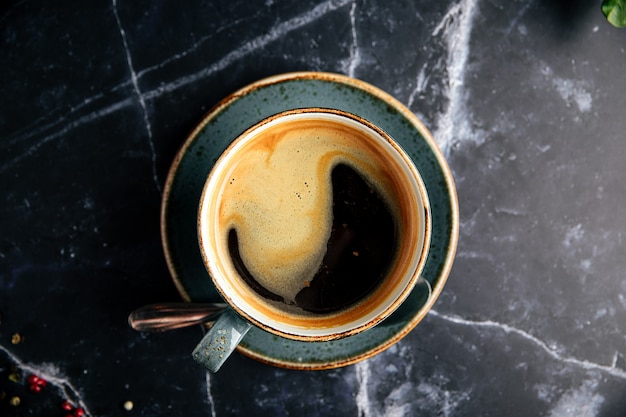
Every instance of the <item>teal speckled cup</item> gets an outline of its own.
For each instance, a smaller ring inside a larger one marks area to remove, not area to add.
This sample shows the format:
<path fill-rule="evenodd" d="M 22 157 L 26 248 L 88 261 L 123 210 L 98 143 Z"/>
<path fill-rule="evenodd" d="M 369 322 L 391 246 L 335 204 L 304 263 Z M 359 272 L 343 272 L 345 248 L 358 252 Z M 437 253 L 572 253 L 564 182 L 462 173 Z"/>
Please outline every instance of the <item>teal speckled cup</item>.
<path fill-rule="evenodd" d="M 381 310 L 371 316 L 359 324 L 329 331 L 315 330 L 313 335 L 301 334 L 259 320 L 257 315 L 231 303 L 232 309 L 221 319 L 232 323 L 215 327 L 215 334 L 206 337 L 193 354 L 197 358 L 211 340 L 218 341 L 211 346 L 224 358 L 233 349 L 265 363 L 295 369 L 327 369 L 351 364 L 371 356 L 387 348 L 399 340 L 418 324 L 432 306 L 444 285 L 452 265 L 458 237 L 458 206 L 453 180 L 446 162 L 429 132 L 412 113 L 388 94 L 364 82 L 336 74 L 306 72 L 286 74 L 262 80 L 231 95 L 210 112 L 188 138 L 173 164 L 165 188 L 162 210 L 162 235 L 167 262 L 178 289 L 185 300 L 199 302 L 221 302 L 223 297 L 230 301 L 227 292 L 212 280 L 203 261 L 203 250 L 198 243 L 196 219 L 206 179 L 220 156 L 241 134 L 257 124 L 278 114 L 304 108 L 321 108 L 353 115 L 380 130 L 397 142 L 419 172 L 429 201 L 432 226 L 430 241 L 425 241 L 424 256 L 420 264 L 421 275 L 405 287 L 410 290 Z M 236 329 L 229 333 L 224 329 Z"/>
<path fill-rule="evenodd" d="M 202 258 L 213 283 L 232 310 L 222 314 L 194 352 L 193 358 L 215 372 L 251 327 L 247 323 L 284 338 L 307 342 L 322 342 L 353 336 L 378 324 L 396 310 L 413 290 L 427 259 L 431 229 L 430 207 L 424 183 L 411 158 L 389 135 L 366 120 L 345 111 L 317 108 L 307 108 L 287 111 L 268 117 L 247 130 L 228 147 L 216 162 L 203 189 L 198 216 L 198 235 Z"/>

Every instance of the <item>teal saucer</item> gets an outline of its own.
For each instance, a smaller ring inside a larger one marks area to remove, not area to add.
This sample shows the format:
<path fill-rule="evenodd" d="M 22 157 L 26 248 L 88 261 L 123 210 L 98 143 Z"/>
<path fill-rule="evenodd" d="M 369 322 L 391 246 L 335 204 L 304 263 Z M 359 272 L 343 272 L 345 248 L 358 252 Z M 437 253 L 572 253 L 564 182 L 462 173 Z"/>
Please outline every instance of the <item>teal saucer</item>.
<path fill-rule="evenodd" d="M 431 134 L 417 118 L 403 105 L 385 92 L 365 82 L 337 74 L 314 72 L 301 72 L 281 75 L 261 80 L 234 93 L 213 108 L 186 140 L 174 161 L 166 181 L 161 214 L 161 230 L 165 255 L 169 269 L 179 292 L 185 300 L 197 302 L 222 302 L 203 264 L 198 245 L 196 227 L 199 201 L 205 180 L 218 157 L 237 136 L 252 125 L 271 115 L 295 108 L 314 107 L 338 109 L 353 113 L 368 120 L 383 129 L 398 142 L 413 159 L 421 174 L 429 195 L 432 215 L 432 234 L 429 254 L 422 275 L 433 291 L 428 292 L 428 286 L 418 285 L 405 302 L 389 318 L 368 331 L 336 341 L 311 343 L 286 339 L 254 327 L 245 337 L 238 349 L 242 354 L 272 365 L 294 369 L 329 369 L 352 364 L 376 354 L 391 346 L 413 329 L 427 313 L 442 290 L 451 269 L 458 238 L 458 203 L 453 178 L 446 162 Z"/>

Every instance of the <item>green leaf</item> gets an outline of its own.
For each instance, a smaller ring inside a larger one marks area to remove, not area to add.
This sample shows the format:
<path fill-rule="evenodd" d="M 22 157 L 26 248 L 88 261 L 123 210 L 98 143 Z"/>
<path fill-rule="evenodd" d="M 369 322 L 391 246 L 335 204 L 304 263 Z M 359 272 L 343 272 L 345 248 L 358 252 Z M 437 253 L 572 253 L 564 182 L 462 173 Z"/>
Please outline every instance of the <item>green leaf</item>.
<path fill-rule="evenodd" d="M 626 27 L 626 0 L 604 0 L 602 4 L 602 12 L 606 17 L 610 24 L 616 27 Z"/>

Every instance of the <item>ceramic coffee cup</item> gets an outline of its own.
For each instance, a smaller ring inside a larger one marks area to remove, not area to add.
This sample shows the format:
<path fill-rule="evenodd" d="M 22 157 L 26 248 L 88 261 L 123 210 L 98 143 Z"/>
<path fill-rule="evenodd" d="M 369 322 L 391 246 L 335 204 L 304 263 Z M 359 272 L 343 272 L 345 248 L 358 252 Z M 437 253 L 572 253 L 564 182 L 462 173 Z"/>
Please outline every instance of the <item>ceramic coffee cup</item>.
<path fill-rule="evenodd" d="M 288 110 L 267 118 L 247 130 L 232 142 L 216 162 L 205 183 L 198 212 L 198 239 L 204 264 L 215 286 L 230 308 L 217 320 L 193 352 L 193 358 L 211 371 L 216 372 L 251 327 L 255 326 L 285 338 L 308 342 L 328 341 L 354 335 L 377 325 L 399 307 L 418 282 L 427 257 L 431 232 L 429 199 L 424 184 L 411 159 L 389 135 L 365 119 L 344 111 L 316 108 Z"/>

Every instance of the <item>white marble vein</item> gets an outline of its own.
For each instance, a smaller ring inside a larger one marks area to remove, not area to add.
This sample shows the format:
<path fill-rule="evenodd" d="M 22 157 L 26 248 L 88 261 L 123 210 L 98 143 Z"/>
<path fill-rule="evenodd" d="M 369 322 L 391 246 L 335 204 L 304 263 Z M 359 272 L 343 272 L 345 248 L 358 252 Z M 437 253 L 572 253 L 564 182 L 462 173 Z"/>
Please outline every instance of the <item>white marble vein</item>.
<path fill-rule="evenodd" d="M 382 416 L 387 417 L 406 415 L 412 406 L 408 402 L 415 400 L 417 394 L 421 395 L 424 400 L 433 400 L 433 406 L 438 408 L 443 415 L 450 415 L 461 403 L 469 398 L 467 393 L 435 392 L 422 384 L 416 387 L 409 381 L 395 383 L 400 387 L 409 387 L 411 395 L 398 395 L 398 390 L 391 391 L 386 400 L 381 403 L 380 399 L 371 397 L 370 392 L 376 392 L 376 381 L 381 377 L 371 378 L 375 371 L 372 365 L 379 357 L 375 357 L 355 364 L 355 368 L 358 390 L 356 396 L 356 403 L 359 417 L 375 417 Z M 603 365 L 569 356 L 550 346 L 542 340 L 525 331 L 506 324 L 489 320 L 481 321 L 469 320 L 453 315 L 443 314 L 431 309 L 429 315 L 450 323 L 457 325 L 481 328 L 517 335 L 534 346 L 544 351 L 554 360 L 561 363 L 588 371 L 600 372 L 621 379 L 626 379 L 626 371 L 617 367 L 619 353 L 616 352 L 611 365 Z M 568 416 L 580 415 L 593 416 L 604 399 L 587 383 L 580 387 L 567 392 L 562 395 L 552 410 L 551 415 Z M 573 404 L 583 405 L 580 410 L 584 414 L 575 414 L 576 408 L 571 408 Z M 594 378 L 599 378 L 597 373 Z M 584 399 L 589 400 L 580 402 Z"/>
<path fill-rule="evenodd" d="M 505 37 L 509 36 L 512 31 L 518 24 L 521 19 L 526 13 L 534 3 L 534 0 L 529 0 L 519 11 L 516 15 L 511 21 L 505 32 Z"/>
<path fill-rule="evenodd" d="M 576 107 L 580 113 L 587 113 L 592 109 L 593 103 L 592 88 L 587 80 L 580 80 L 565 78 L 557 75 L 549 65 L 544 62 L 540 62 L 540 71 L 546 82 L 550 84 L 554 88 L 565 103 L 567 107 Z"/>
<path fill-rule="evenodd" d="M 48 384 L 47 387 L 51 386 L 55 388 L 63 400 L 67 400 L 83 409 L 87 416 L 93 415 L 89 410 L 82 398 L 80 391 L 74 387 L 72 383 L 67 378 L 63 376 L 61 371 L 55 365 L 49 364 L 34 365 L 23 362 L 20 358 L 15 355 L 8 349 L 0 344 L 0 350 L 6 354 L 11 362 L 21 371 L 23 379 L 29 374 L 33 374 L 46 380 Z"/>
<path fill-rule="evenodd" d="M 253 20 L 264 11 L 260 8 L 254 15 L 242 17 L 231 21 L 222 26 L 219 27 L 213 31 L 208 35 L 203 36 L 195 42 L 189 47 L 183 51 L 175 54 L 155 65 L 143 69 L 137 72 L 137 78 L 140 79 L 145 75 L 157 70 L 161 69 L 184 58 L 198 50 L 201 47 L 221 33 L 246 21 Z"/>
<path fill-rule="evenodd" d="M 417 97 L 424 92 L 427 83 L 429 78 L 426 74 L 426 71 L 428 64 L 424 64 L 420 70 L 417 77 L 416 82 L 416 86 L 409 96 L 407 104 L 409 108 L 411 108 Z"/>
<path fill-rule="evenodd" d="M 502 331 L 508 334 L 516 334 L 547 353 L 554 360 L 586 370 L 591 371 L 599 371 L 620 379 L 626 379 L 626 370 L 621 369 L 616 367 L 616 360 L 610 365 L 603 365 L 569 356 L 550 346 L 546 342 L 527 332 L 504 323 L 501 323 L 489 320 L 481 321 L 468 320 L 457 316 L 443 314 L 431 309 L 429 315 L 455 324 L 480 328 L 487 328 Z"/>
<path fill-rule="evenodd" d="M 350 19 L 351 32 L 352 42 L 350 48 L 350 54 L 349 58 L 344 66 L 343 71 L 351 77 L 355 77 L 355 73 L 356 69 L 361 62 L 361 56 L 358 41 L 358 36 L 356 24 L 356 12 L 357 2 L 358 1 L 354 0 L 351 6 L 349 15 Z"/>
<path fill-rule="evenodd" d="M 127 98 L 80 117 L 64 125 L 62 129 L 51 133 L 45 136 L 29 147 L 24 151 L 12 158 L 11 160 L 0 166 L 0 174 L 5 172 L 24 159 L 32 155 L 40 149 L 44 145 L 63 136 L 73 130 L 79 127 L 96 121 L 105 116 L 130 106 L 134 103 L 131 98 Z"/>
<path fill-rule="evenodd" d="M 554 86 L 559 94 L 569 107 L 572 103 L 577 105 L 578 110 L 582 113 L 589 112 L 592 107 L 593 99 L 591 94 L 588 90 L 585 81 L 575 81 L 554 76 L 553 81 Z"/>
<path fill-rule="evenodd" d="M 355 0 L 328 0 L 301 14 L 274 26 L 266 33 L 248 41 L 224 56 L 212 65 L 194 73 L 186 75 L 163 85 L 156 89 L 142 93 L 138 85 L 139 78 L 147 73 L 182 58 L 200 45 L 204 40 L 198 41 L 187 50 L 171 57 L 156 66 L 150 67 L 138 72 L 134 70 L 125 35 L 116 10 L 116 0 L 112 0 L 117 23 L 125 45 L 126 57 L 131 74 L 131 83 L 142 107 L 152 157 L 153 173 L 153 179 L 160 190 L 160 185 L 156 177 L 156 156 L 146 104 L 148 100 L 155 99 L 198 81 L 224 69 L 241 59 L 298 29 L 323 17 L 327 14 L 345 6 Z M 29 139 L 57 127 L 63 125 L 61 129 L 50 133 L 38 140 L 35 144 L 0 167 L 0 173 L 6 172 L 16 164 L 40 149 L 44 145 L 63 136 L 73 130 L 83 125 L 93 122 L 106 115 L 130 106 L 134 103 L 130 98 L 124 99 L 76 119 L 68 122 L 76 112 L 110 93 L 128 85 L 125 81 L 114 87 L 108 93 L 100 93 L 88 98 L 65 114 L 57 117 L 55 121 L 39 127 L 28 130 L 19 135 L 12 138 L 13 142 Z M 351 66 L 356 69 L 358 61 Z"/>
<path fill-rule="evenodd" d="M 165 67 L 180 60 L 194 52 L 203 45 L 220 33 L 249 19 L 254 19 L 261 11 L 260 9 L 255 15 L 235 20 L 225 25 L 220 27 L 210 34 L 201 38 L 188 48 L 181 52 L 173 55 L 157 64 L 135 72 L 134 81 L 125 81 L 113 87 L 107 91 L 103 91 L 85 99 L 80 103 L 72 107 L 64 114 L 56 117 L 54 121 L 42 125 L 41 123 L 50 118 L 49 112 L 35 120 L 29 125 L 12 133 L 8 140 L 3 143 L 7 145 L 12 145 L 20 141 L 29 139 L 34 136 L 39 135 L 63 123 L 74 114 L 85 107 L 105 97 L 110 94 L 130 85 L 137 91 L 138 87 L 137 82 L 145 75 Z M 57 137 L 54 134 L 50 137 Z M 126 99 L 125 103 L 130 103 Z"/>
<path fill-rule="evenodd" d="M 470 395 L 467 391 L 451 390 L 446 389 L 448 379 L 442 375 L 431 375 L 427 381 L 419 379 L 415 380 L 408 378 L 414 374 L 409 363 L 399 381 L 397 378 L 398 370 L 393 364 L 388 363 L 384 358 L 379 363 L 380 356 L 355 364 L 359 388 L 356 398 L 358 417 L 402 417 L 410 415 L 419 415 L 436 410 L 435 415 L 446 417 L 453 415 L 464 403 L 470 399 Z M 396 355 L 400 352 L 390 350 L 380 355 Z M 378 391 L 376 381 L 386 380 Z"/>
<path fill-rule="evenodd" d="M 68 112 L 59 116 L 55 117 L 54 121 L 46 123 L 45 121 L 50 119 L 50 113 L 46 113 L 33 121 L 28 125 L 21 128 L 15 131 L 4 140 L 3 146 L 12 146 L 19 142 L 44 133 L 49 130 L 65 122 L 68 118 L 81 109 L 94 102 L 102 98 L 114 90 L 106 92 L 101 92 L 85 99 L 80 103 L 70 108 Z"/>
<path fill-rule="evenodd" d="M 598 381 L 594 380 L 588 380 L 578 387 L 567 391 L 560 397 L 554 406 L 550 411 L 549 417 L 594 417 L 599 415 L 600 408 L 604 402 L 605 398 L 596 392 L 598 387 Z"/>
<path fill-rule="evenodd" d="M 158 179 L 156 167 L 156 153 L 153 138 L 152 127 L 149 119 L 147 107 L 145 101 L 138 84 L 138 78 L 133 66 L 132 59 L 125 31 L 121 22 L 117 8 L 117 0 L 112 0 L 113 11 L 116 21 L 123 43 L 127 62 L 129 69 L 133 87 L 141 108 L 144 122 L 145 125 L 152 163 L 152 177 L 155 185 L 159 193 L 161 193 L 162 188 Z"/>
<path fill-rule="evenodd" d="M 356 397 L 356 403 L 358 411 L 358 417 L 373 417 L 373 411 L 368 391 L 368 387 L 370 386 L 369 378 L 371 371 L 369 366 L 370 362 L 369 360 L 364 360 L 366 361 L 358 362 L 355 366 L 356 374 L 356 378 L 359 388 Z"/>
<path fill-rule="evenodd" d="M 471 34 L 474 18 L 478 8 L 478 0 L 462 0 L 450 8 L 442 20 L 432 33 L 435 37 L 442 36 L 447 46 L 447 54 L 446 65 L 448 82 L 444 89 L 448 102 L 446 109 L 438 118 L 434 136 L 444 154 L 448 155 L 452 147 L 461 142 L 469 141 L 479 143 L 483 140 L 480 135 L 473 131 L 472 125 L 467 104 L 467 92 L 464 85 L 470 49 Z"/>
<path fill-rule="evenodd" d="M 216 413 L 214 399 L 212 394 L 211 379 L 211 374 L 208 372 L 206 372 L 205 375 L 207 394 L 207 400 L 209 404 L 210 407 L 211 417 L 216 417 Z"/>
<path fill-rule="evenodd" d="M 353 0 L 328 0 L 319 4 L 312 9 L 302 14 L 280 23 L 273 27 L 266 33 L 250 40 L 246 42 L 239 47 L 234 49 L 219 60 L 211 65 L 191 74 L 185 76 L 165 84 L 156 89 L 147 92 L 143 95 L 147 99 L 153 99 L 172 92 L 201 80 L 213 74 L 226 68 L 235 62 L 262 48 L 296 30 L 319 19 L 328 13 L 336 10 L 350 3 Z"/>

